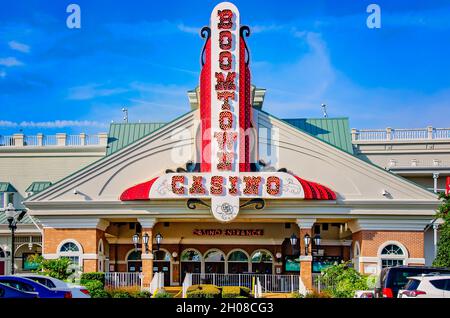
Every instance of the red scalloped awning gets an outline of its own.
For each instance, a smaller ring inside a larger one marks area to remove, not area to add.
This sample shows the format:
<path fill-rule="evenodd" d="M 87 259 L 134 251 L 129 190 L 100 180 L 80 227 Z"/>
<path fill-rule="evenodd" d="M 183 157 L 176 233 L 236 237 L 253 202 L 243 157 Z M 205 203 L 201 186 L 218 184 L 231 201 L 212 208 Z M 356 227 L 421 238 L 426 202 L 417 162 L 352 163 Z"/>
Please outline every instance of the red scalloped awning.
<path fill-rule="evenodd" d="M 149 200 L 149 196 L 150 190 L 153 184 L 158 178 L 159 177 L 157 177 L 149 181 L 139 184 L 127 189 L 121 194 L 120 199 L 122 201 L 145 200 Z"/>
<path fill-rule="evenodd" d="M 327 187 L 317 183 L 305 180 L 297 176 L 294 177 L 301 183 L 305 194 L 305 199 L 314 200 L 336 200 L 336 194 L 332 190 Z"/>

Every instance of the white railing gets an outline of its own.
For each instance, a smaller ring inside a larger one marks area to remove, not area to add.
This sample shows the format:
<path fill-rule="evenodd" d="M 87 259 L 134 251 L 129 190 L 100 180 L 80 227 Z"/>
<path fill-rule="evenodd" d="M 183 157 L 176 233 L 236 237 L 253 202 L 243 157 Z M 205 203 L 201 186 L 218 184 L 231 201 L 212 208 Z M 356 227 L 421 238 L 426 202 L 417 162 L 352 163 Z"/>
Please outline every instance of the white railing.
<path fill-rule="evenodd" d="M 424 160 L 412 159 L 407 161 L 405 160 L 401 160 L 401 161 L 393 159 L 389 161 L 388 166 L 389 169 L 402 168 L 408 168 L 412 167 L 421 168 L 428 168 L 437 167 L 446 168 L 450 167 L 450 160 L 442 160 L 438 159 L 430 160 Z"/>
<path fill-rule="evenodd" d="M 204 273 L 192 273 L 192 285 L 201 284 L 213 284 L 219 286 L 239 286 L 246 287 L 252 290 L 252 286 L 253 278 L 259 278 L 264 292 L 290 293 L 299 290 L 299 284 L 298 275 L 284 275 L 262 274 L 230 274 Z"/>
<path fill-rule="evenodd" d="M 151 281 L 149 290 L 152 295 L 158 290 L 164 287 L 164 273 L 162 272 L 156 272 L 158 273 L 154 273 L 152 281 Z"/>
<path fill-rule="evenodd" d="M 71 146 L 82 145 L 82 143 L 80 135 L 68 135 L 66 141 L 66 145 Z"/>
<path fill-rule="evenodd" d="M 298 291 L 300 293 L 298 294 L 305 295 L 309 292 L 308 291 L 304 283 L 303 282 L 302 278 L 299 275 L 299 287 Z"/>
<path fill-rule="evenodd" d="M 352 141 L 394 141 L 417 140 L 441 140 L 450 139 L 450 128 L 434 128 L 430 126 L 425 128 L 401 129 L 394 129 L 389 127 L 385 129 L 363 129 L 359 130 L 355 129 L 352 129 Z"/>
<path fill-rule="evenodd" d="M 94 135 L 87 135 L 83 133 L 76 135 L 68 135 L 64 133 L 53 135 L 46 135 L 42 134 L 32 135 L 25 135 L 21 133 L 10 136 L 6 136 L 0 135 L 0 147 L 27 147 L 34 146 L 32 147 L 45 146 L 92 146 L 96 145 L 103 146 L 107 145 L 108 138 L 106 133 L 102 133 Z"/>
<path fill-rule="evenodd" d="M 1 136 L 0 134 L 0 146 L 14 146 L 14 140 L 13 136 Z"/>
<path fill-rule="evenodd" d="M 50 146 L 57 145 L 57 142 L 56 135 L 43 135 L 43 143 L 41 143 L 45 146 Z"/>
<path fill-rule="evenodd" d="M 182 298 L 187 298 L 187 291 L 190 286 L 192 286 L 192 274 L 187 272 L 183 282 L 182 287 Z"/>
<path fill-rule="evenodd" d="M 105 286 L 107 287 L 114 288 L 127 287 L 138 286 L 142 286 L 142 273 L 136 272 L 106 272 L 105 275 Z"/>
<path fill-rule="evenodd" d="M 254 291 L 253 293 L 255 298 L 262 298 L 262 286 L 259 278 L 256 278 L 256 282 L 254 286 Z"/>
<path fill-rule="evenodd" d="M 334 289 L 336 284 L 335 280 L 331 278 L 325 277 L 320 274 L 313 274 L 313 288 L 319 292 L 319 293 L 324 290 L 330 289 Z"/>

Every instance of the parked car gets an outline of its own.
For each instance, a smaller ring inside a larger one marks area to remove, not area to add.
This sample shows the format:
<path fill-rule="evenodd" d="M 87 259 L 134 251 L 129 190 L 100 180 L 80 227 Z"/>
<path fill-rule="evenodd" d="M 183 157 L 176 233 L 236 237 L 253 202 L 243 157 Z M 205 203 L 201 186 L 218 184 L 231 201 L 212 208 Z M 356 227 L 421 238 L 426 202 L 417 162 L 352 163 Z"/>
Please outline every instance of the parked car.
<path fill-rule="evenodd" d="M 409 277 L 409 280 L 404 289 L 400 290 L 398 294 L 398 298 L 450 298 L 450 275 L 440 275 L 426 274 L 421 276 Z"/>
<path fill-rule="evenodd" d="M 35 274 L 26 273 L 22 274 L 17 274 L 16 276 L 24 277 L 40 283 L 45 286 L 53 290 L 57 290 L 70 291 L 72 294 L 72 298 L 90 298 L 89 291 L 83 286 L 68 283 L 58 279 L 52 277 Z"/>
<path fill-rule="evenodd" d="M 35 292 L 39 294 L 39 298 L 72 298 L 72 294 L 70 291 L 58 290 L 53 290 L 33 280 L 27 278 L 16 276 L 0 276 L 0 284 L 6 285 L 22 291 L 31 292 Z"/>
<path fill-rule="evenodd" d="M 30 292 L 17 289 L 0 283 L 0 299 L 5 298 L 38 298 L 38 293 L 34 292 Z"/>
<path fill-rule="evenodd" d="M 382 270 L 376 285 L 375 292 L 375 296 L 378 298 L 397 298 L 399 290 L 404 288 L 408 281 L 408 277 L 417 276 L 423 274 L 437 273 L 444 274 L 450 274 L 450 268 L 425 267 L 417 266 L 409 266 L 401 265 L 403 266 L 387 267 Z"/>
<path fill-rule="evenodd" d="M 355 298 L 375 298 L 374 291 L 372 290 L 357 290 L 359 291 L 355 291 L 354 299 Z"/>

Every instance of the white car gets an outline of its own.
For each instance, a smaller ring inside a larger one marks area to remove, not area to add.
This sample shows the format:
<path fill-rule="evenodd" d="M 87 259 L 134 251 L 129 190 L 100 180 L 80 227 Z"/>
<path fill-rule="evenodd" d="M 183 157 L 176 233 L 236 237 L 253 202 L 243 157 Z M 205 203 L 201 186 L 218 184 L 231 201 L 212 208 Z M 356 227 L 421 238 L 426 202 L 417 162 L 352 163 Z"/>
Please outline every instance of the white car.
<path fill-rule="evenodd" d="M 70 291 L 72 294 L 72 298 L 91 298 L 88 291 L 85 287 L 78 285 L 71 284 L 55 278 L 48 276 L 41 275 L 37 274 L 27 273 L 23 273 L 19 274 L 16 274 L 16 276 L 21 276 L 33 280 L 42 284 L 51 289 Z"/>
<path fill-rule="evenodd" d="M 409 281 L 405 286 L 404 289 L 400 290 L 398 294 L 398 298 L 450 298 L 450 275 L 424 275 L 420 276 L 408 277 Z"/>

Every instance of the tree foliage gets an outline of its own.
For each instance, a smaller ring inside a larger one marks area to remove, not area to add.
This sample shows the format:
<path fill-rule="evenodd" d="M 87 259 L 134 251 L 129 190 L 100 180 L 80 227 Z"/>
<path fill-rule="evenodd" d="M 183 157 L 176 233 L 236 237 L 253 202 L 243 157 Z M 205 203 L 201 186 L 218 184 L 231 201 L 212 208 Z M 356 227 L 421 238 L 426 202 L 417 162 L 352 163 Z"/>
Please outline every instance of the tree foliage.
<path fill-rule="evenodd" d="M 325 291 L 335 298 L 352 298 L 357 290 L 365 290 L 369 289 L 368 283 L 369 281 L 369 277 L 361 274 L 354 269 L 355 268 L 350 267 L 348 262 L 345 263 L 337 264 L 327 268 L 323 271 L 320 279 L 324 282 L 326 282 L 328 286 Z"/>
<path fill-rule="evenodd" d="M 62 280 L 66 280 L 73 274 L 73 270 L 70 270 L 71 260 L 65 257 L 56 259 L 45 259 L 40 255 L 36 254 L 31 256 L 27 259 L 30 261 L 37 264 L 38 266 L 36 270 L 38 273 L 52 277 Z"/>
<path fill-rule="evenodd" d="M 439 228 L 440 232 L 440 236 L 437 247 L 438 248 L 436 257 L 433 262 L 433 266 L 442 267 L 450 267 L 450 212 L 450 195 L 446 195 L 445 193 L 440 193 L 439 197 L 442 201 L 442 203 L 438 210 L 437 215 L 438 218 L 442 218 L 444 222 Z"/>

